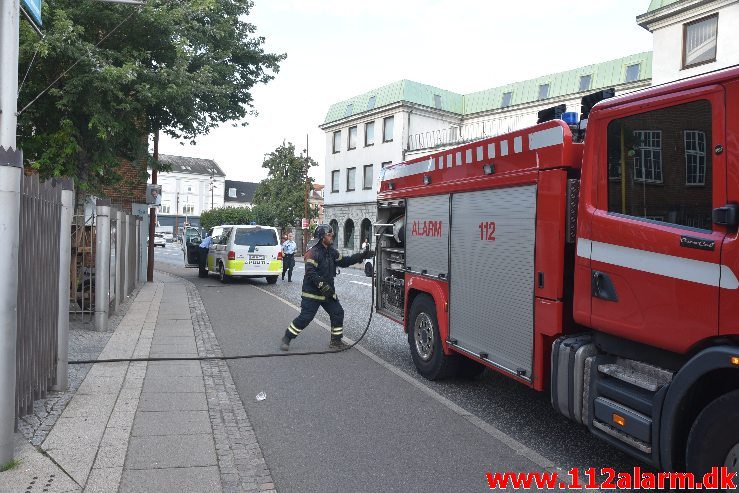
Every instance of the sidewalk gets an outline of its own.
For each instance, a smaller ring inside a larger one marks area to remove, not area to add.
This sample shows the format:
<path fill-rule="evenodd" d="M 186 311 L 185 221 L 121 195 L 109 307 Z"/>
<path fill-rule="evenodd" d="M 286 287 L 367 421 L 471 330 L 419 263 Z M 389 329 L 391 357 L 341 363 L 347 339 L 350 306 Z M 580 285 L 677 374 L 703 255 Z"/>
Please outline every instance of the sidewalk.
<path fill-rule="evenodd" d="M 221 361 L 145 362 L 96 364 L 92 367 L 41 445 L 36 448 L 19 434 L 17 439 L 20 464 L 11 470 L 0 474 L 0 490 L 24 492 L 59 492 L 230 491 L 275 491 L 271 477 L 225 362 Z M 117 358 L 218 356 L 222 354 L 197 291 L 185 280 L 158 272 L 154 283 L 142 287 L 100 355 L 99 359 Z"/>

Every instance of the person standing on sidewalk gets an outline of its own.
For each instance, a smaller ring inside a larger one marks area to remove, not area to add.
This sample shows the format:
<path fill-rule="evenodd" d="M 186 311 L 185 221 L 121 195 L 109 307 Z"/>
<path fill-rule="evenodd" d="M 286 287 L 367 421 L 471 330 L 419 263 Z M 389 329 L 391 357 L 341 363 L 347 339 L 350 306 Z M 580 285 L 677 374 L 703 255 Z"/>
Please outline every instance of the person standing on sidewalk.
<path fill-rule="evenodd" d="M 302 286 L 301 311 L 288 327 L 282 339 L 280 349 L 288 352 L 290 343 L 313 320 L 320 306 L 329 314 L 331 325 L 331 336 L 329 348 L 341 349 L 347 346 L 342 340 L 344 311 L 334 290 L 334 278 L 336 274 L 336 267 L 348 267 L 374 255 L 373 251 L 367 250 L 344 258 L 333 246 L 334 231 L 331 226 L 326 224 L 317 226 L 313 237 L 319 241 L 305 254 L 305 273 Z"/>
<path fill-rule="evenodd" d="M 283 261 L 282 279 L 284 282 L 286 270 L 288 274 L 288 282 L 292 282 L 291 280 L 294 266 L 295 264 L 295 260 L 294 256 L 297 249 L 296 243 L 294 241 L 294 237 L 293 233 L 289 233 L 286 240 L 282 243 Z"/>
<path fill-rule="evenodd" d="M 202 240 L 199 246 L 199 277 L 203 278 L 208 276 L 208 273 L 206 269 L 206 265 L 209 248 L 212 243 L 212 230 L 210 230 L 206 237 Z"/>

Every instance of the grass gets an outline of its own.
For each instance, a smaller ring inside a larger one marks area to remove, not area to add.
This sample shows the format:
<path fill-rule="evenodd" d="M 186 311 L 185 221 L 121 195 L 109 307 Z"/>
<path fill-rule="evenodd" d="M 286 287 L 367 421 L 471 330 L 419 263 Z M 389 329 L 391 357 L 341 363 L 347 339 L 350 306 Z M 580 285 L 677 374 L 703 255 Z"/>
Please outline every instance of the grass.
<path fill-rule="evenodd" d="M 0 465 L 0 472 L 4 472 L 12 469 L 20 465 L 21 461 L 18 459 L 13 459 L 4 464 Z"/>

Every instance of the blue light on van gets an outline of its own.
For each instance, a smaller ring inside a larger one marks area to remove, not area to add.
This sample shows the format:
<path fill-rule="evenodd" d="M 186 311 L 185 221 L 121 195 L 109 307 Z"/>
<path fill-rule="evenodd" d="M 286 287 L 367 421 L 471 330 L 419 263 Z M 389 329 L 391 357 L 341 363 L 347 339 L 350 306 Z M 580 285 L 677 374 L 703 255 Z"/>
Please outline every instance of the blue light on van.
<path fill-rule="evenodd" d="M 577 125 L 579 116 L 577 112 L 566 112 L 562 114 L 561 119 L 566 123 L 569 125 Z"/>

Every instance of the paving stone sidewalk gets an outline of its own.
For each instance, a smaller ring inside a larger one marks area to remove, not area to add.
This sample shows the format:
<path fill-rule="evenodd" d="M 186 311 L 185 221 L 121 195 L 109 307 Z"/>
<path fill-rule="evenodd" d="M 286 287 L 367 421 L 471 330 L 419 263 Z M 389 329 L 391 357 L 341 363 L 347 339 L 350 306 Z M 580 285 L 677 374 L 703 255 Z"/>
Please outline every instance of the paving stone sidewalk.
<path fill-rule="evenodd" d="M 55 411 L 67 404 L 48 434 L 49 418 L 31 420 L 29 439 L 18 438 L 21 465 L 0 475 L 2 491 L 43 492 L 87 491 L 92 492 L 186 491 L 267 492 L 275 491 L 272 479 L 225 361 L 210 360 L 103 363 L 92 366 L 72 397 L 65 402 L 58 399 L 52 407 Z M 99 359 L 218 356 L 222 354 L 197 291 L 192 284 L 177 277 L 158 272 L 154 282 L 142 287 L 100 354 Z M 34 449 L 33 440 L 43 442 Z"/>

